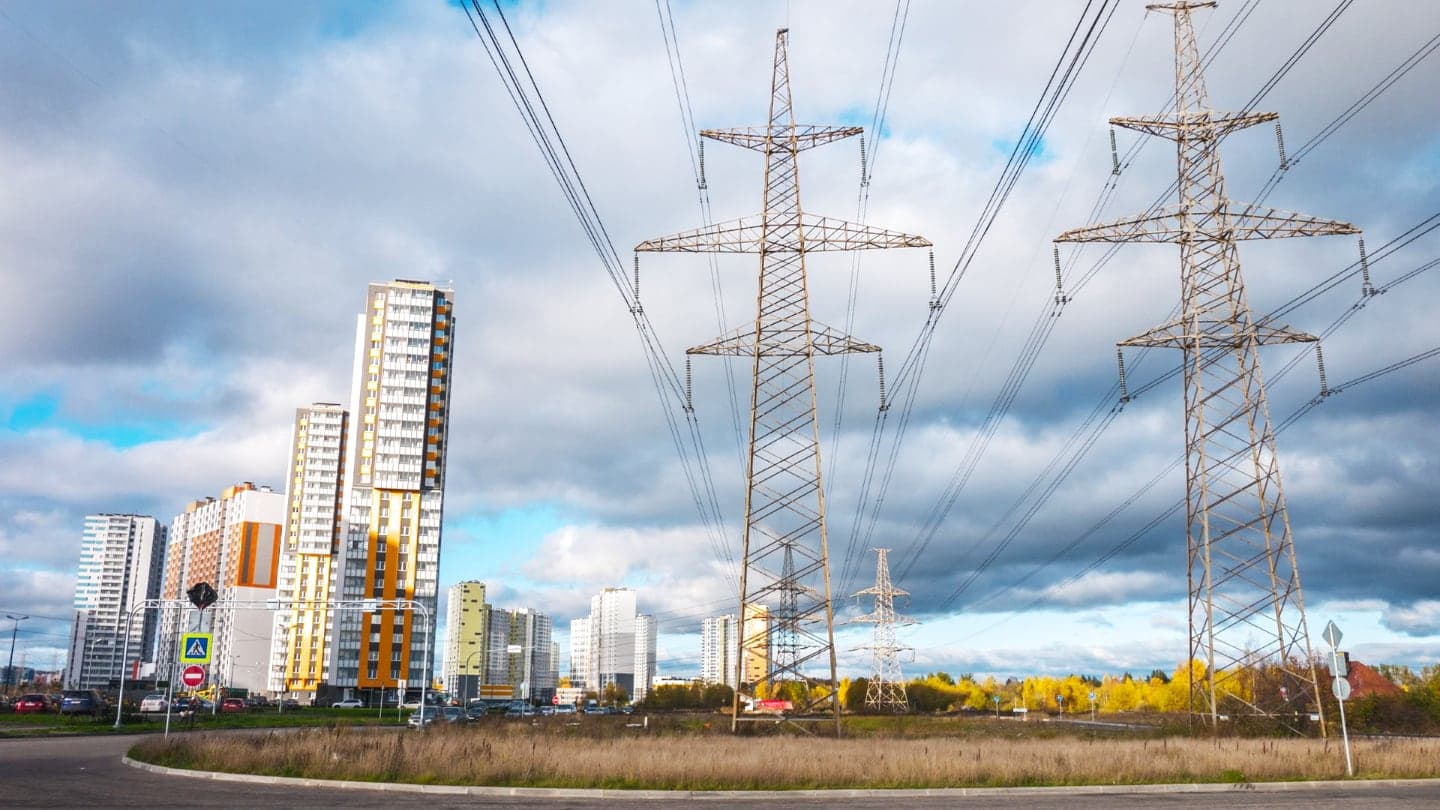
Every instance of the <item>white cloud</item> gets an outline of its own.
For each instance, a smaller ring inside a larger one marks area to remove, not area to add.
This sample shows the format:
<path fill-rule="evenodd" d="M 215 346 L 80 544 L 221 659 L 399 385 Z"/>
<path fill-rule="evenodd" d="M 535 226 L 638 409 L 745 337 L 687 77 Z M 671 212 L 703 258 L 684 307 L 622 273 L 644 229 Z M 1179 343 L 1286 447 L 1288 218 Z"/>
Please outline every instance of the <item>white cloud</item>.
<path fill-rule="evenodd" d="M 1440 600 L 1418 600 L 1408 606 L 1390 605 L 1381 613 L 1381 622 L 1387 628 L 1408 636 L 1419 637 L 1440 635 Z"/>

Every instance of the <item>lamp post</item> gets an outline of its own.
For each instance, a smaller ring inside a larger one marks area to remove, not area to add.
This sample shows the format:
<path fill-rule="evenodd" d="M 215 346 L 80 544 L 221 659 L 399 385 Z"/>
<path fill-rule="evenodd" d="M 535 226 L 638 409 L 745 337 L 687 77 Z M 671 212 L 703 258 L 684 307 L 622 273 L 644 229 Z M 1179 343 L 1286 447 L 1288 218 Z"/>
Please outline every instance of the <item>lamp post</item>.
<path fill-rule="evenodd" d="M 96 637 L 89 640 L 83 647 L 84 654 L 82 658 L 80 676 L 78 680 L 79 688 L 84 689 L 92 688 L 90 684 L 93 674 L 90 663 L 97 647 L 111 647 L 113 643 L 112 639 Z M 105 676 L 108 680 L 109 669 L 107 666 Z"/>
<path fill-rule="evenodd" d="M 470 661 L 480 654 L 483 650 L 478 649 L 473 651 L 466 657 L 463 669 L 470 669 Z M 469 681 L 464 682 L 465 687 L 462 691 L 462 705 L 468 710 L 468 687 Z M 459 676 L 463 678 L 466 677 L 463 673 Z"/>
<path fill-rule="evenodd" d="M 14 653 L 19 622 L 31 618 L 27 615 L 16 615 L 6 613 L 6 618 L 14 622 L 12 629 L 12 640 L 6 674 L 6 688 L 7 692 L 13 691 L 14 671 Z"/>

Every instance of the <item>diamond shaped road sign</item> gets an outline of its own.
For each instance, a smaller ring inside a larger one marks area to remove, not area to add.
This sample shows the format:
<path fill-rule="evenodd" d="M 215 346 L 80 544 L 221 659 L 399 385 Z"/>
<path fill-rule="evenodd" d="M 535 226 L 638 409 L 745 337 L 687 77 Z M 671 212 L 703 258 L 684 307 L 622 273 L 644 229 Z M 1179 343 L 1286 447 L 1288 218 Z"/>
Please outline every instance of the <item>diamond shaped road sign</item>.
<path fill-rule="evenodd" d="M 1332 648 L 1338 648 L 1343 637 L 1343 633 L 1331 619 L 1327 624 L 1323 632 L 1323 637 Z"/>

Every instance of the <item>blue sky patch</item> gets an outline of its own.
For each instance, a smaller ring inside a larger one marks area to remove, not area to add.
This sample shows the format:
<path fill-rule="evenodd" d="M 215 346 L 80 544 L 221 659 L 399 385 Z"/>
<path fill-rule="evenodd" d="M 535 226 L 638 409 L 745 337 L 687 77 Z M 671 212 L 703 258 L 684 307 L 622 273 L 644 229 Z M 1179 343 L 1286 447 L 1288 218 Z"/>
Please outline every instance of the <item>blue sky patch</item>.
<path fill-rule="evenodd" d="M 1030 144 L 1029 150 L 1031 162 L 1046 163 L 1054 159 L 1055 155 L 1048 150 L 1046 140 L 1039 138 Z M 1016 150 L 1017 140 L 1010 138 L 997 138 L 991 141 L 991 148 L 1007 158 Z"/>
<path fill-rule="evenodd" d="M 207 429 L 203 426 L 178 420 L 150 417 L 134 417 L 119 413 L 113 414 L 113 420 L 103 423 L 88 423 L 61 416 L 61 397 L 51 390 L 34 394 L 10 407 L 4 417 L 5 428 L 12 433 L 23 433 L 43 429 L 59 430 L 86 440 L 104 442 L 118 449 L 126 449 L 148 443 L 198 435 Z"/>

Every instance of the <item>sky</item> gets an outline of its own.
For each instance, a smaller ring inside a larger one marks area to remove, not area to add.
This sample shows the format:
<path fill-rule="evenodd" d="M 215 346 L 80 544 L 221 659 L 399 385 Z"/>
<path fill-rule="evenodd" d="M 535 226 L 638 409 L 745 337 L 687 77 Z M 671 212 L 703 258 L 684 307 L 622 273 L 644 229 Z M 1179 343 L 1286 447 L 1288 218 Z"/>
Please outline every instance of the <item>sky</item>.
<path fill-rule="evenodd" d="M 19 626 L 16 662 L 48 669 L 62 663 L 84 514 L 147 513 L 167 522 L 188 503 L 244 480 L 281 487 L 294 408 L 347 395 L 355 315 L 371 280 L 426 278 L 454 284 L 457 326 L 441 585 L 479 578 L 497 606 L 537 608 L 554 618 L 558 642 L 601 587 L 629 585 L 660 622 L 659 672 L 697 675 L 701 618 L 732 611 L 743 501 L 742 431 L 730 404 L 748 402 L 748 366 L 703 356 L 693 366 L 695 411 L 725 528 L 714 544 L 693 503 L 631 316 L 583 235 L 461 8 L 452 3 L 65 3 L 0 6 L 0 582 L 0 610 L 36 617 Z M 1171 670 L 1185 657 L 1184 524 L 1168 510 L 1184 496 L 1181 386 L 1172 378 L 1129 401 L 1060 481 L 1048 476 L 1094 410 L 1114 406 L 1115 343 L 1167 319 L 1178 298 L 1179 254 L 1173 246 L 1127 245 L 1080 286 L 1101 250 L 1063 245 L 1071 298 L 1056 314 L 1051 239 L 1066 229 L 1143 210 L 1174 180 L 1174 155 L 1162 141 L 1144 144 L 1112 179 L 1108 117 L 1158 113 L 1174 88 L 1170 19 L 1123 0 L 937 322 L 882 499 L 861 497 L 880 390 L 870 358 L 817 362 L 817 392 L 837 609 L 844 620 L 870 609 L 851 595 L 874 581 L 874 546 L 888 547 L 904 615 L 905 671 L 1010 674 Z M 1284 171 L 1266 205 L 1354 223 L 1364 231 L 1377 296 L 1363 298 L 1353 277 L 1286 313 L 1291 326 L 1325 336 L 1325 370 L 1334 392 L 1276 439 L 1312 633 L 1335 619 L 1355 659 L 1418 666 L 1440 662 L 1440 358 L 1360 378 L 1440 345 L 1438 233 L 1405 234 L 1440 210 L 1440 57 L 1428 57 Z M 942 283 L 955 265 L 1083 7 L 1080 2 L 916 2 L 909 4 L 882 127 L 865 135 L 871 166 L 866 222 L 931 238 Z M 545 1 L 501 6 L 616 249 L 702 224 L 689 148 L 656 3 Z M 873 125 L 896 7 L 886 2 L 670 2 L 689 103 L 699 128 L 752 125 L 765 120 L 775 29 L 788 26 L 795 112 L 801 122 Z M 1279 111 L 1291 156 L 1440 31 L 1440 5 L 1374 0 L 1349 7 L 1265 97 L 1259 109 Z M 884 347 L 892 373 L 922 330 L 931 290 L 924 250 L 812 255 L 808 265 L 813 316 Z M 642 300 L 666 355 L 679 368 L 685 351 L 753 317 L 757 260 L 648 254 L 641 260 Z M 1206 71 L 1213 106 L 1239 110 L 1330 12 L 1330 3 L 1228 0 L 1195 16 L 1202 51 L 1239 15 L 1245 19 Z M 1239 251 L 1251 306 L 1268 313 L 1357 260 L 1354 236 L 1247 243 Z M 801 196 L 806 211 L 856 218 L 860 152 L 854 138 L 801 156 Z M 754 154 L 711 142 L 705 152 L 710 209 L 719 221 L 759 211 L 763 166 Z M 1252 200 L 1279 164 L 1273 131 L 1263 126 L 1226 138 L 1221 149 L 1230 197 Z M 1276 425 L 1317 397 L 1320 380 L 1308 349 L 1273 347 L 1262 355 Z M 852 623 L 837 630 L 842 675 L 867 674 L 869 627 Z M 1052 330 L 1018 390 L 1003 392 L 1037 323 Z M 1126 368 L 1133 393 L 1179 362 L 1154 352 Z M 1001 399 L 1009 404 L 977 456 L 988 413 Z M 896 440 L 901 405 L 894 405 L 883 436 Z M 1117 146 L 1127 156 L 1140 136 L 1120 131 Z"/>

